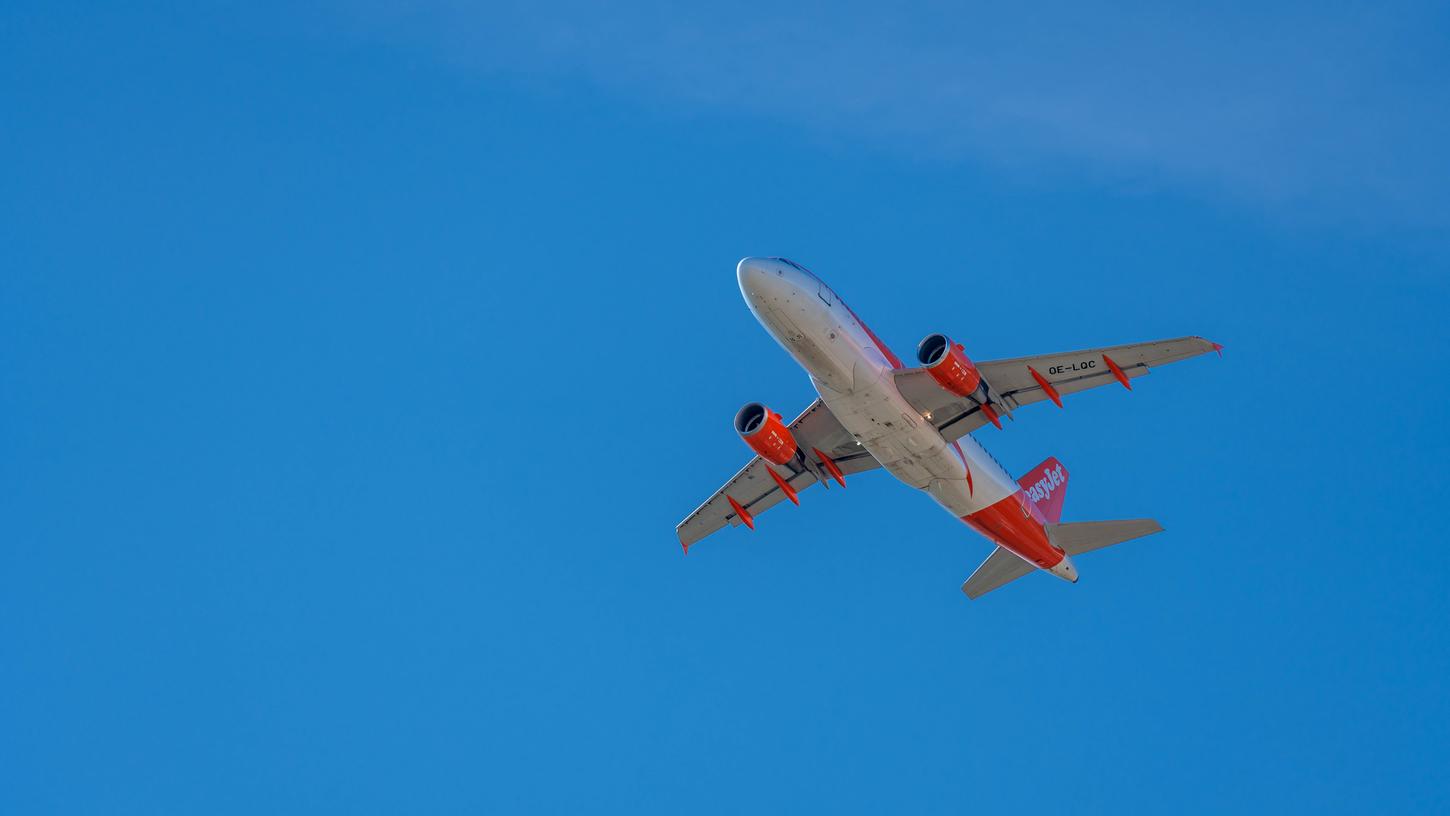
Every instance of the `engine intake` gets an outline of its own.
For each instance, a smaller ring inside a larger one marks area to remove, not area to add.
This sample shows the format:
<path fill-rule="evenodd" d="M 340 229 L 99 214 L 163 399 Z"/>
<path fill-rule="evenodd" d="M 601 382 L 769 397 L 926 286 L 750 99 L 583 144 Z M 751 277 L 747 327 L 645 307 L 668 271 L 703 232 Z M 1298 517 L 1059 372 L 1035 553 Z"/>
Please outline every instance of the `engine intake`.
<path fill-rule="evenodd" d="M 963 397 L 973 396 L 981 385 L 981 374 L 964 353 L 962 344 L 954 344 L 945 334 L 930 334 L 920 342 L 917 351 L 917 358 L 937 383 L 950 392 Z"/>
<path fill-rule="evenodd" d="M 734 420 L 734 428 L 748 446 L 763 458 L 776 465 L 783 465 L 795 456 L 798 448 L 797 442 L 781 420 L 781 416 L 759 403 L 749 403 L 740 409 Z"/>

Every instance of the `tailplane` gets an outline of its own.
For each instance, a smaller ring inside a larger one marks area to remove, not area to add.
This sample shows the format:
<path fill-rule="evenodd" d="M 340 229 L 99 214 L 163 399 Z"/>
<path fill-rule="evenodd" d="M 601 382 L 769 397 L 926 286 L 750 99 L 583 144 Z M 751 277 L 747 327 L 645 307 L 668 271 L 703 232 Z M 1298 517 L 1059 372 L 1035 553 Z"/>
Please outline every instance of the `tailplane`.
<path fill-rule="evenodd" d="M 1162 531 L 1162 526 L 1152 519 L 1140 519 L 1060 523 L 1068 473 L 1063 465 L 1054 457 L 1046 460 L 1020 478 L 1018 484 L 1044 520 L 1044 529 L 1050 542 L 1065 554 L 1058 566 L 1044 569 L 1074 583 L 1078 580 L 1070 557 Z M 999 545 L 962 586 L 963 592 L 973 599 L 1037 570 L 1037 566 Z"/>
<path fill-rule="evenodd" d="M 1062 563 L 1071 565 L 1070 557 L 1163 531 L 1162 526 L 1152 519 L 1077 522 L 1061 524 L 1046 524 L 1045 530 L 1050 541 L 1067 555 Z M 1035 571 L 1036 566 L 999 545 L 962 586 L 963 591 L 971 600 Z M 1068 579 L 1076 582 L 1075 576 Z"/>
<path fill-rule="evenodd" d="M 1159 523 L 1151 519 L 1131 519 L 1124 520 L 1078 522 L 1062 524 L 1047 524 L 1046 529 L 1049 540 L 1069 556 L 1077 555 L 1163 531 Z"/>

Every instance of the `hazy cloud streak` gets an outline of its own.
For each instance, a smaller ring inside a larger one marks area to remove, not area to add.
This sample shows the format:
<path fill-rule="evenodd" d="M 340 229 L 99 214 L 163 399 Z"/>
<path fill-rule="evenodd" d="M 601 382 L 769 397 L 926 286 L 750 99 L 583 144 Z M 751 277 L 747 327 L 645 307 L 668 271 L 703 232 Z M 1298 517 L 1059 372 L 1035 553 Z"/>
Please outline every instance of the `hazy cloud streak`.
<path fill-rule="evenodd" d="M 1198 9 L 1115 5 L 1111 13 L 1085 10 L 1080 4 L 987 5 L 967 11 L 953 4 L 850 10 L 838 3 L 783 11 L 772 4 L 734 4 L 727 10 L 681 10 L 669 3 L 598 6 L 586 3 L 436 3 L 415 4 L 403 13 L 374 9 L 362 13 L 363 26 L 375 36 L 417 42 L 463 65 L 492 72 L 582 79 L 618 93 L 711 110 L 762 116 L 935 159 L 991 163 L 1015 173 L 1080 172 L 1132 185 L 1188 187 L 1274 211 L 1379 224 L 1431 227 L 1449 223 L 1450 70 L 1446 13 L 1431 6 L 1308 6 Z"/>

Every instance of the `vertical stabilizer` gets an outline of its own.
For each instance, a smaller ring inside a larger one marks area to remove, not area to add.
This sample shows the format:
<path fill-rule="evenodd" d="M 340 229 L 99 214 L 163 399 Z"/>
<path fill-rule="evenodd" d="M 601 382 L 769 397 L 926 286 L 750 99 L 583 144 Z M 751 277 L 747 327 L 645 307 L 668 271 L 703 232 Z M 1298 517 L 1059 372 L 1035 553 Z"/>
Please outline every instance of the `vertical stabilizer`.
<path fill-rule="evenodd" d="M 1066 469 L 1056 458 L 1052 456 L 1018 479 L 1018 483 L 1028 497 L 1036 506 L 1048 524 L 1057 524 L 1060 520 L 1068 475 Z"/>

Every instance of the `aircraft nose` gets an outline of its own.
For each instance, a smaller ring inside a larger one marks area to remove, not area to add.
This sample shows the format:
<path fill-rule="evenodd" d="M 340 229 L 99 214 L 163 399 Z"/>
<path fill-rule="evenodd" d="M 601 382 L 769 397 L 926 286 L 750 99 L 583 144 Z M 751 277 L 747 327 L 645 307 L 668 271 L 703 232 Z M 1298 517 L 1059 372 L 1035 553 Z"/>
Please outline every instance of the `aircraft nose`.
<path fill-rule="evenodd" d="M 748 284 L 756 282 L 768 273 L 764 259 L 753 257 L 745 257 L 737 264 L 737 278 L 742 288 L 746 288 Z"/>
<path fill-rule="evenodd" d="M 741 260 L 737 266 L 737 278 L 742 293 L 748 303 L 754 304 L 768 296 L 778 277 L 771 268 L 771 263 L 768 259 L 748 257 Z"/>

